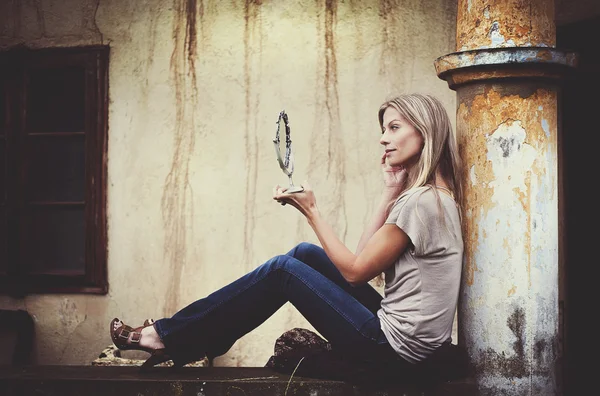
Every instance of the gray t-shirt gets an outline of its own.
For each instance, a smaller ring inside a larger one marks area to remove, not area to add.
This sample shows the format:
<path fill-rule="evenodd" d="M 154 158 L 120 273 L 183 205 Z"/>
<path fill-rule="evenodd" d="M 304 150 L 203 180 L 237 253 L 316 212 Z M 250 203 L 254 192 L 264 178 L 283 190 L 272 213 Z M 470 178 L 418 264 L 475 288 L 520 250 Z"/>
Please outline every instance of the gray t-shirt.
<path fill-rule="evenodd" d="M 396 201 L 385 223 L 398 225 L 409 237 L 412 244 L 385 273 L 385 282 L 384 295 L 378 315 L 382 329 L 393 349 L 407 361 L 415 363 L 426 358 L 440 345 L 451 338 L 453 321 L 458 299 L 463 256 L 463 242 L 458 208 L 454 200 L 447 194 L 438 191 L 439 203 L 433 190 L 429 187 L 418 187 L 405 192 Z"/>

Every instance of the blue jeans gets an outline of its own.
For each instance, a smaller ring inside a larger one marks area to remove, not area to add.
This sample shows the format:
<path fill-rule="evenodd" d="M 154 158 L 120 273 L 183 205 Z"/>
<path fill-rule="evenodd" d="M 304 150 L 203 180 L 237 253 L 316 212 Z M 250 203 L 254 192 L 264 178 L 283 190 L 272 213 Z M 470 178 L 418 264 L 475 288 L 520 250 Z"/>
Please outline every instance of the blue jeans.
<path fill-rule="evenodd" d="M 333 349 L 355 357 L 397 356 L 389 344 L 382 330 L 376 312 L 380 307 L 381 295 L 367 283 L 354 288 L 346 281 L 321 248 L 310 243 L 301 243 L 285 255 L 276 256 L 244 276 L 207 296 L 190 304 L 169 318 L 157 320 L 154 326 L 162 341 L 172 354 L 186 356 L 188 361 L 207 356 L 211 359 L 227 352 L 237 340 L 260 325 L 288 301 L 292 304 L 331 345 Z"/>

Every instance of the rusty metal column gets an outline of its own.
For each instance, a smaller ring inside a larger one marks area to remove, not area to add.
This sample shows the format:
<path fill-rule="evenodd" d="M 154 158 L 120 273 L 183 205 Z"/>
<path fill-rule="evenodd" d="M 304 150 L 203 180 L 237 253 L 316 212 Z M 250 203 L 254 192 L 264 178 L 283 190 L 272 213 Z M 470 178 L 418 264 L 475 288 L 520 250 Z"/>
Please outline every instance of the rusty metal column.
<path fill-rule="evenodd" d="M 560 395 L 558 270 L 559 266 L 557 106 L 558 82 L 567 70 L 574 66 L 576 55 L 555 49 L 554 0 L 458 0 L 457 51 L 435 60 L 436 71 L 457 93 L 457 129 L 463 165 L 465 200 L 465 260 L 458 316 L 459 343 L 467 348 L 474 370 L 473 376 L 482 395 Z"/>

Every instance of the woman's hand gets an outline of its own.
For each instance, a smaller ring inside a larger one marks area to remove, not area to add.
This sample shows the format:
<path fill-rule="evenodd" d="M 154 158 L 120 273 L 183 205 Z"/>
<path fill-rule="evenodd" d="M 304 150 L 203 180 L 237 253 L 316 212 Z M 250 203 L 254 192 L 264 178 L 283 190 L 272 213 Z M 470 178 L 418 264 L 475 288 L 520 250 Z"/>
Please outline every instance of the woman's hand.
<path fill-rule="evenodd" d="M 386 161 L 386 157 L 385 152 L 381 158 L 381 166 L 383 173 L 384 184 L 387 189 L 399 195 L 405 187 L 406 182 L 408 174 L 407 170 L 402 166 L 393 166 L 389 165 Z"/>
<path fill-rule="evenodd" d="M 283 204 L 289 204 L 293 206 L 301 212 L 307 218 L 313 214 L 317 209 L 316 200 L 312 189 L 306 180 L 302 185 L 305 191 L 293 193 L 286 193 L 287 187 L 283 187 L 276 185 L 273 190 L 273 199 Z"/>

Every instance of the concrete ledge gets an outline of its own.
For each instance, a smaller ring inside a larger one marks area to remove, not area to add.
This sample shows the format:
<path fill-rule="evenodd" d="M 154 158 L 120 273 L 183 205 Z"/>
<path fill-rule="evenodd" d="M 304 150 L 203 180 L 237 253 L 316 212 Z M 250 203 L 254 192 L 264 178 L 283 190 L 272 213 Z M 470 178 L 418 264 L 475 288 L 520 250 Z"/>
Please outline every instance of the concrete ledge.
<path fill-rule="evenodd" d="M 0 368 L 0 395 L 12 396 L 34 395 L 95 396 L 103 395 L 118 396 L 226 396 L 262 396 L 266 395 L 297 396 L 306 395 L 317 396 L 321 395 L 336 396 L 362 395 L 385 396 L 390 395 L 417 396 L 462 396 L 477 395 L 476 388 L 473 382 L 469 380 L 450 382 L 424 388 L 413 385 L 398 385 L 375 388 L 361 387 L 342 382 L 298 377 L 281 374 L 267 368 L 201 367 L 186 367 L 178 369 L 160 367 L 154 368 L 147 372 L 142 372 L 136 367 L 59 366 L 33 366 L 21 367 L 5 366 Z"/>

